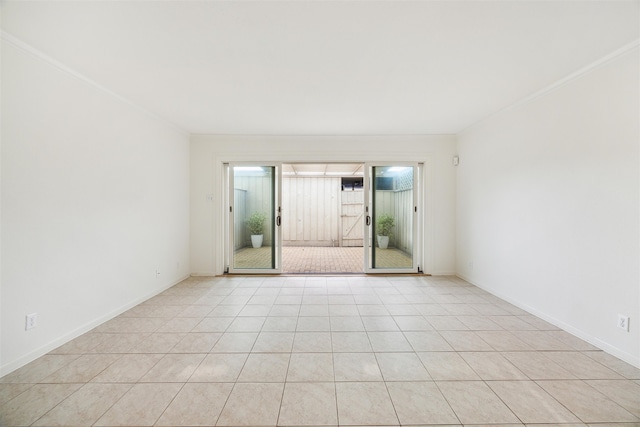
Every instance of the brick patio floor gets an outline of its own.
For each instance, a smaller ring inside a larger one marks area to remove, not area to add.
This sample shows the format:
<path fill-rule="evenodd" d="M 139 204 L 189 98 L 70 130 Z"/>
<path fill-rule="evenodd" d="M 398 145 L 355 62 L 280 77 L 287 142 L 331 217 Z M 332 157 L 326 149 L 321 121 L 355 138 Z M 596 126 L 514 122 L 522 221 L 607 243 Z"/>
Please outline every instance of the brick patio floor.
<path fill-rule="evenodd" d="M 283 268 L 283 273 L 363 273 L 363 247 L 300 247 L 286 246 L 282 248 Z M 271 247 L 255 248 L 243 248 L 235 253 L 235 268 L 271 268 Z M 409 268 L 412 264 L 411 258 L 402 251 L 395 249 L 378 249 L 376 253 L 378 266 L 386 268 Z"/>

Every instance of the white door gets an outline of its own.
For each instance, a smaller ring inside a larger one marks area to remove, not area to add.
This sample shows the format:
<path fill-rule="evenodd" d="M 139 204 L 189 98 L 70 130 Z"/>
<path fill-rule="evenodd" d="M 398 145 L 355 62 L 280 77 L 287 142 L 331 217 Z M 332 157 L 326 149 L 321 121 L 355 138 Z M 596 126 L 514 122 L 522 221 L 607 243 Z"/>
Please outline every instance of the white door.
<path fill-rule="evenodd" d="M 364 228 L 365 242 L 365 272 L 370 273 L 418 273 L 418 241 L 417 237 L 418 213 L 418 163 L 395 162 L 393 163 L 366 163 L 364 187 L 365 193 L 365 224 Z"/>
<path fill-rule="evenodd" d="M 281 163 L 231 163 L 228 170 L 229 226 L 229 273 L 251 274 L 278 273 L 282 272 L 281 191 Z"/>

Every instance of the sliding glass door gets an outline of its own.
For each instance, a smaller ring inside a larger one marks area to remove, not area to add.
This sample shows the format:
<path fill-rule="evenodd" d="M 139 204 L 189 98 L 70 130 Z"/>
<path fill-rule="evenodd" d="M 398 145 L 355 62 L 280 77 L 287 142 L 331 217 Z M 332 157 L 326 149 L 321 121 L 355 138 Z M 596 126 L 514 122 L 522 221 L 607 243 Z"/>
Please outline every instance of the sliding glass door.
<path fill-rule="evenodd" d="M 281 164 L 248 164 L 230 164 L 228 169 L 229 227 L 229 272 L 246 274 L 253 273 L 281 273 L 281 267 Z"/>
<path fill-rule="evenodd" d="M 417 197 L 418 167 L 416 163 L 377 163 L 365 165 L 365 271 L 369 273 L 413 273 L 418 271 L 417 258 L 417 226 L 418 204 Z"/>

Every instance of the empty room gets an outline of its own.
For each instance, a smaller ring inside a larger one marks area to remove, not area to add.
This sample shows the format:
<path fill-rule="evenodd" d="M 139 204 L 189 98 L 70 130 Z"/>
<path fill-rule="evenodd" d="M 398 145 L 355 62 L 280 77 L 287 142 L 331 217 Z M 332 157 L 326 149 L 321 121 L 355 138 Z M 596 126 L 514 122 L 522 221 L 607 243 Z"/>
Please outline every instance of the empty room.
<path fill-rule="evenodd" d="M 635 427 L 640 421 L 640 0 L 279 1 L 178 0 L 68 1 L 0 1 L 0 426 L 552 426 Z"/>

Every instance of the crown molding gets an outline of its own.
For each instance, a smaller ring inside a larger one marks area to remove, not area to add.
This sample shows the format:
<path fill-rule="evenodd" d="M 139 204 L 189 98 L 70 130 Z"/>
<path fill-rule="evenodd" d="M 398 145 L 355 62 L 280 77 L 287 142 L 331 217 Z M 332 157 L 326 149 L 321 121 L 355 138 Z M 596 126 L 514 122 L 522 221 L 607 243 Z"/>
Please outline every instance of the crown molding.
<path fill-rule="evenodd" d="M 172 128 L 190 138 L 191 133 L 180 126 L 123 96 L 109 89 L 92 79 L 69 67 L 49 56 L 25 42 L 1 29 L 0 34 L 0 40 L 20 50 L 77 79 L 99 91 L 104 93 L 115 99 L 128 105 L 154 119 L 172 127 Z"/>

